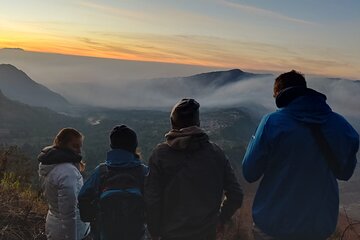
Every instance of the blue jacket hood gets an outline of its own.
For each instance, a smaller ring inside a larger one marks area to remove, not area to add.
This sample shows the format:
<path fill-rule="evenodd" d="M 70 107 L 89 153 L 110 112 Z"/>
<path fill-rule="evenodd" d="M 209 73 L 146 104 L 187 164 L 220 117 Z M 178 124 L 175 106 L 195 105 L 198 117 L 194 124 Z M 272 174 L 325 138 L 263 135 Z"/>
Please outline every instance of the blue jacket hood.
<path fill-rule="evenodd" d="M 280 111 L 286 112 L 294 118 L 299 121 L 307 123 L 312 123 L 321 124 L 326 122 L 332 112 L 331 108 L 329 106 L 326 102 L 326 96 L 314 90 L 309 88 L 299 87 L 292 87 L 286 89 L 279 94 L 276 100 L 277 107 L 280 107 Z"/>
<path fill-rule="evenodd" d="M 114 150 L 110 150 L 107 154 L 107 158 L 105 162 L 106 165 L 110 167 L 133 168 L 134 167 L 140 166 L 141 164 L 140 160 L 132 153 L 125 150 L 119 149 L 112 149 Z"/>

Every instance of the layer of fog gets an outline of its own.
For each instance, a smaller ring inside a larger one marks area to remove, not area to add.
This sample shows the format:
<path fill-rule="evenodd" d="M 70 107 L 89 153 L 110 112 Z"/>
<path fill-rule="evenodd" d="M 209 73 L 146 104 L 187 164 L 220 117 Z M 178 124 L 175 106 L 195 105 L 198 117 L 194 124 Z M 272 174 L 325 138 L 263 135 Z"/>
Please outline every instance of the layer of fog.
<path fill-rule="evenodd" d="M 17 50 L 0 50 L 0 63 L 10 63 L 27 73 L 32 79 L 58 92 L 74 103 L 113 108 L 170 108 L 179 98 L 188 97 L 193 97 L 198 99 L 202 106 L 210 108 L 217 107 L 247 107 L 264 111 L 272 111 L 276 109 L 272 95 L 273 84 L 275 76 L 242 80 L 236 83 L 222 87 L 206 86 L 199 85 L 195 82 L 186 82 L 178 78 L 169 78 L 171 77 L 184 76 L 216 70 L 212 68 L 186 65 L 130 61 L 84 57 L 32 52 Z M 309 76 L 308 81 L 309 86 L 324 93 L 328 96 L 328 101 L 334 110 L 351 118 L 358 119 L 360 115 L 360 82 L 345 80 L 321 78 L 316 78 Z"/>
<path fill-rule="evenodd" d="M 252 78 L 218 88 L 211 86 L 200 86 L 195 83 L 184 82 L 176 78 L 165 81 L 157 79 L 119 81 L 118 84 L 108 84 L 104 82 L 98 83 L 75 83 L 63 84 L 56 89 L 69 99 L 77 103 L 115 108 L 153 108 L 170 107 L 179 99 L 185 97 L 192 97 L 198 99 L 201 104 L 205 107 L 227 107 L 256 104 L 262 106 L 270 111 L 275 110 L 275 106 L 273 96 L 273 87 L 274 77 L 263 77 L 259 78 Z M 338 80 L 323 78 L 313 78 L 311 76 L 308 80 L 308 86 L 327 95 L 328 101 L 333 110 L 350 117 L 360 117 L 360 82 L 345 80 Z"/>

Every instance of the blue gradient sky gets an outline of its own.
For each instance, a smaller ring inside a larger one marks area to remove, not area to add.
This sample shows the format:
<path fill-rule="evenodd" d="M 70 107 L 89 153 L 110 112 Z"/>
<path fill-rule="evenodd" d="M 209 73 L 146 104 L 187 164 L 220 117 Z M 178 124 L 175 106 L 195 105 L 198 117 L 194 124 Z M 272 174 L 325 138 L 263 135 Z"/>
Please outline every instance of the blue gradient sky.
<path fill-rule="evenodd" d="M 54 0 L 50 1 L 30 0 L 16 0 L 12 1 L 1 1 L 0 16 L 0 47 L 19 47 L 27 50 L 124 59 L 181 63 L 232 68 L 233 67 L 256 70 L 285 71 L 293 68 L 307 73 L 355 78 L 360 78 L 360 1 L 356 0 L 337 1 L 333 0 L 304 0 L 300 1 L 266 0 L 238 1 L 232 0 L 186 0 L 180 1 L 142 0 L 105 0 L 101 1 L 91 0 Z"/>

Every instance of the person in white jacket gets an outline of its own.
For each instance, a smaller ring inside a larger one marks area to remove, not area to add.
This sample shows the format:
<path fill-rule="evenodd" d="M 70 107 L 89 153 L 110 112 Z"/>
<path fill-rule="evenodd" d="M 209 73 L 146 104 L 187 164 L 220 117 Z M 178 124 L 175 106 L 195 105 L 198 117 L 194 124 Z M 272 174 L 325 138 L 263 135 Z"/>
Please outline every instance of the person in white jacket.
<path fill-rule="evenodd" d="M 77 196 L 83 184 L 83 178 L 80 172 L 82 165 L 81 151 L 83 140 L 83 134 L 72 128 L 65 128 L 60 131 L 55 138 L 53 145 L 43 149 L 38 157 L 40 163 L 39 170 L 40 180 L 44 196 L 48 204 L 49 208 L 46 220 L 46 235 L 48 240 L 80 240 L 85 238 L 90 231 L 89 224 L 82 222 L 80 219 Z"/>

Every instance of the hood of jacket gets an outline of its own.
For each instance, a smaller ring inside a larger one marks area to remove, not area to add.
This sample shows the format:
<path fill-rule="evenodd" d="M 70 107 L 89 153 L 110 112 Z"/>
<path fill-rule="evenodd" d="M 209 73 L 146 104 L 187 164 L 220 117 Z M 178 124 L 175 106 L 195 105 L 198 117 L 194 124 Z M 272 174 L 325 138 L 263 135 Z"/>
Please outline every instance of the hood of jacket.
<path fill-rule="evenodd" d="M 136 167 L 141 165 L 141 161 L 132 153 L 128 151 L 120 149 L 111 149 L 107 154 L 107 158 L 105 164 L 110 167 L 111 167 L 131 168 Z"/>
<path fill-rule="evenodd" d="M 64 163 L 68 163 L 66 162 L 73 163 L 78 163 L 82 160 L 82 156 L 72 151 L 67 149 L 57 148 L 53 146 L 49 146 L 44 148 L 38 156 L 38 161 L 43 165 L 50 165 Z"/>
<path fill-rule="evenodd" d="M 47 165 L 43 165 L 45 164 L 40 163 L 39 168 L 39 176 L 42 177 L 46 177 L 57 165 L 58 164 Z"/>
<path fill-rule="evenodd" d="M 322 124 L 322 123 L 326 122 L 332 112 L 331 108 L 329 106 L 326 102 L 326 96 L 312 89 L 303 87 L 292 87 L 286 89 L 280 93 L 276 99 L 276 104 L 280 109 L 280 111 L 284 111 L 288 113 L 293 117 L 299 121 L 306 123 Z"/>
<path fill-rule="evenodd" d="M 201 148 L 203 144 L 207 143 L 209 142 L 209 138 L 208 136 L 200 127 L 196 126 L 190 126 L 192 127 L 185 128 L 178 130 L 174 129 L 169 132 L 165 135 L 166 139 L 166 142 L 171 148 L 179 150 L 195 150 Z"/>

